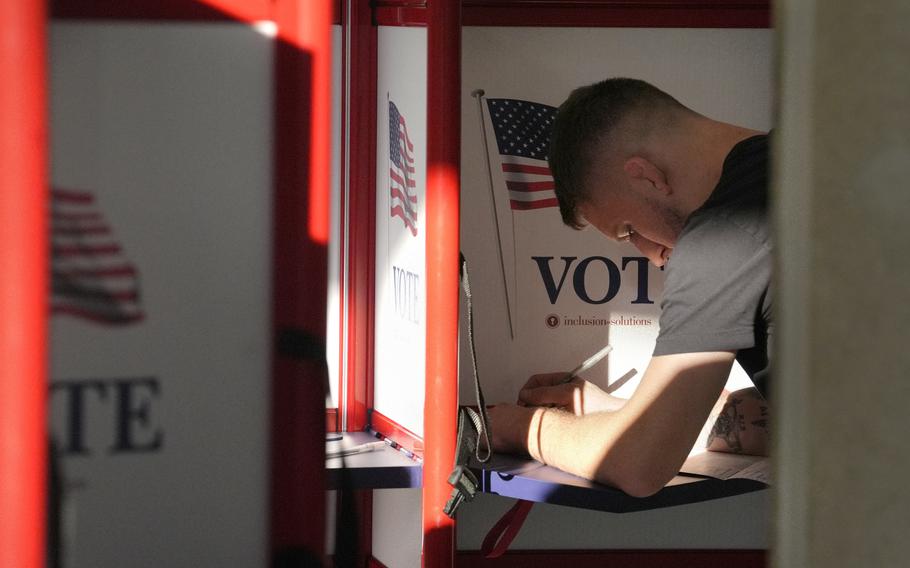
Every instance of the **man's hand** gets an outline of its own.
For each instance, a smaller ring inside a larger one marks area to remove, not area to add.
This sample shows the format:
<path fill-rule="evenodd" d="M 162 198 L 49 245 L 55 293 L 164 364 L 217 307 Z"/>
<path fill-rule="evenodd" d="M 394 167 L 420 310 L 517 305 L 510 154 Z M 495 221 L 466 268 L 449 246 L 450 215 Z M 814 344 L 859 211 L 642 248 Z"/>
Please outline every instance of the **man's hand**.
<path fill-rule="evenodd" d="M 564 380 L 568 372 L 533 375 L 519 392 L 519 404 L 529 406 L 557 407 L 578 416 L 607 411 L 616 411 L 624 405 L 627 400 L 610 395 L 592 383 L 580 378 L 576 378 L 566 383 Z"/>

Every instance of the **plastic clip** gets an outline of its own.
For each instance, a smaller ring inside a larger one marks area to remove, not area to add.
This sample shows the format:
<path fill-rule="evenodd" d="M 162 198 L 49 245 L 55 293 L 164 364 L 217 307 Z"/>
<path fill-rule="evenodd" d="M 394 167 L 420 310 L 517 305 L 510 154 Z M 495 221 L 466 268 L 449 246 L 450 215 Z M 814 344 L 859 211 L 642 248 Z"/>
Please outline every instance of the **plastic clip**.
<path fill-rule="evenodd" d="M 443 510 L 445 514 L 454 519 L 455 513 L 460 504 L 466 500 L 471 501 L 474 497 L 477 491 L 479 484 L 475 476 L 468 468 L 463 465 L 459 465 L 454 468 L 452 473 L 448 479 L 448 483 L 454 487 L 447 502 Z"/>

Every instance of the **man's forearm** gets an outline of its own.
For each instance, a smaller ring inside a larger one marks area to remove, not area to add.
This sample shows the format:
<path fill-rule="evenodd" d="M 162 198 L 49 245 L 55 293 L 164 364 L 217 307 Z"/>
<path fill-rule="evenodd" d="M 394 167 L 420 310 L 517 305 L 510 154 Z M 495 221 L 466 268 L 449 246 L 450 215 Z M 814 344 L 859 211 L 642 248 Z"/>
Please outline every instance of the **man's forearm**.
<path fill-rule="evenodd" d="M 632 495 L 643 496 L 653 494 L 675 475 L 694 444 L 723 386 L 733 361 L 733 352 L 704 352 L 654 357 L 632 398 L 615 412 L 599 412 L 579 416 L 554 408 L 501 405 L 492 409 L 494 446 L 498 451 L 527 452 L 540 461 L 577 475 L 615 486 Z"/>
<path fill-rule="evenodd" d="M 611 422 L 615 421 L 614 413 L 601 413 L 576 416 L 566 411 L 553 408 L 536 408 L 532 417 L 528 434 L 528 452 L 536 460 L 585 478 L 608 483 L 612 480 L 599 478 L 598 475 L 610 446 Z"/>
<path fill-rule="evenodd" d="M 663 447 L 659 440 L 649 440 L 638 430 L 625 422 L 628 418 L 616 412 L 607 412 L 578 416 L 562 410 L 538 408 L 534 412 L 529 429 L 528 452 L 535 459 L 564 471 L 622 489 L 631 495 L 646 496 L 655 492 L 678 471 L 678 466 L 685 458 L 684 453 L 674 457 L 672 448 Z"/>

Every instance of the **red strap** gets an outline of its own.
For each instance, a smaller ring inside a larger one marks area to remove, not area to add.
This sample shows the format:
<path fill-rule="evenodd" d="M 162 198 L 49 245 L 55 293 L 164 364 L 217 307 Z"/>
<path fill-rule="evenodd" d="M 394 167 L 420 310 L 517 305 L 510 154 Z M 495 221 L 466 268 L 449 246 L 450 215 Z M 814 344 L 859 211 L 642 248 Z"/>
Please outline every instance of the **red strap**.
<path fill-rule="evenodd" d="M 497 558 L 505 552 L 519 531 L 533 505 L 532 501 L 518 500 L 497 522 L 490 530 L 484 539 L 481 548 L 481 553 L 488 559 Z"/>

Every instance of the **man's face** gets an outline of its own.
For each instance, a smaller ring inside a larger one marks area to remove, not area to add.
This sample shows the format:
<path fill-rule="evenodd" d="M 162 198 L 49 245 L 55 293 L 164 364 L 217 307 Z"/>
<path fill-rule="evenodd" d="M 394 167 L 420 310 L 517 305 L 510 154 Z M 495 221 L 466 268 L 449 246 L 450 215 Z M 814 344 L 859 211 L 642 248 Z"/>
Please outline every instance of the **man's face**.
<path fill-rule="evenodd" d="M 596 228 L 608 238 L 618 242 L 630 242 L 657 267 L 663 267 L 669 259 L 684 222 L 668 205 L 655 198 L 646 198 L 629 191 L 602 191 L 595 191 L 593 199 L 579 205 L 579 211 L 587 222 Z"/>

